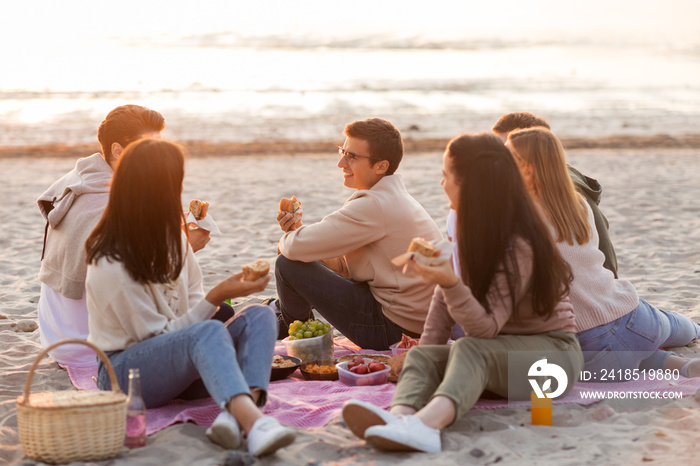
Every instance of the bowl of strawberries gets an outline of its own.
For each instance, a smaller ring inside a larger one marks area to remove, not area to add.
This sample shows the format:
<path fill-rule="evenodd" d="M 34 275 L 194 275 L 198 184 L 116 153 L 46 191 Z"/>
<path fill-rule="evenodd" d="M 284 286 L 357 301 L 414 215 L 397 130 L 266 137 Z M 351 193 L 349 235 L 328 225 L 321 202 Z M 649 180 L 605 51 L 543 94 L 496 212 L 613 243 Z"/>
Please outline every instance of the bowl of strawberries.
<path fill-rule="evenodd" d="M 419 341 L 406 335 L 407 334 L 402 334 L 402 337 L 400 341 L 390 346 L 391 351 L 393 356 L 397 356 L 402 353 L 419 344 Z"/>
<path fill-rule="evenodd" d="M 359 355 L 350 360 L 336 364 L 338 370 L 339 380 L 347 385 L 354 386 L 358 386 L 377 385 L 386 383 L 391 369 L 387 364 L 370 358 L 364 358 Z"/>

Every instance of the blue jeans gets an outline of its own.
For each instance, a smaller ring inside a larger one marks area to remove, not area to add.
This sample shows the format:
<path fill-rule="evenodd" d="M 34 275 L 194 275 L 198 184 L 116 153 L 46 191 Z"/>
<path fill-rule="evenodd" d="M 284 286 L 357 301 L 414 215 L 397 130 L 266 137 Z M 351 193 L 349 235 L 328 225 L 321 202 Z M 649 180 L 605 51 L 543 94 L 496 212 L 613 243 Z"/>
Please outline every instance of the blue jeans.
<path fill-rule="evenodd" d="M 353 342 L 362 348 L 381 350 L 387 350 L 391 344 L 400 341 L 402 333 L 412 334 L 384 316 L 381 305 L 374 297 L 367 283 L 354 281 L 341 276 L 317 261 L 307 263 L 290 260 L 280 254 L 276 260 L 275 275 L 282 316 L 287 325 L 296 320 L 306 320 L 312 317 L 312 307 L 336 329 Z"/>
<path fill-rule="evenodd" d="M 142 396 L 148 408 L 161 406 L 176 398 L 198 398 L 212 396 L 218 405 L 223 405 L 236 395 L 249 394 L 251 388 L 261 389 L 262 393 L 258 403 L 261 407 L 265 403 L 277 330 L 277 322 L 273 311 L 267 306 L 251 305 L 238 313 L 225 324 L 215 319 L 199 322 L 178 330 L 154 336 L 109 356 L 120 386 L 125 390 L 128 385 L 128 373 L 130 368 L 140 368 Z M 106 367 L 100 362 L 98 368 L 98 387 L 103 390 L 112 388 Z"/>
<path fill-rule="evenodd" d="M 700 336 L 700 326 L 679 313 L 662 311 L 641 299 L 637 307 L 631 312 L 609 323 L 578 333 L 579 341 L 585 357 L 585 369 L 590 371 L 626 369 L 637 369 L 648 370 L 663 369 L 666 359 L 673 353 L 659 349 L 664 347 L 683 346 Z"/>

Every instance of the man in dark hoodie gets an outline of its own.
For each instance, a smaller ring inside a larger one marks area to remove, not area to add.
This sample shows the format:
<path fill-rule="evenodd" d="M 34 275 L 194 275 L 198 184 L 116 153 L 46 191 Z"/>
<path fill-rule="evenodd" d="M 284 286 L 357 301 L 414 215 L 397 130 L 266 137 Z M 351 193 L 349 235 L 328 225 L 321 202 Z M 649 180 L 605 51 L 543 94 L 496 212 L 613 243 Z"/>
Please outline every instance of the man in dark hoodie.
<path fill-rule="evenodd" d="M 130 142 L 146 137 L 159 137 L 165 125 L 163 116 L 159 112 L 135 105 L 123 105 L 112 110 L 100 125 L 97 133 L 102 152 L 77 160 L 75 168 L 58 180 L 36 200 L 46 224 L 40 273 L 41 291 L 38 306 L 38 315 L 41 344 L 45 347 L 65 338 L 88 338 L 87 308 L 85 298 L 86 257 L 85 241 L 101 217 L 108 201 L 110 184 L 114 166 L 124 148 Z M 58 363 L 78 367 L 97 365 L 94 352 L 85 346 L 73 345 L 63 345 L 49 353 Z"/>
<path fill-rule="evenodd" d="M 599 249 L 605 256 L 604 267 L 612 272 L 615 278 L 618 278 L 617 270 L 618 266 L 615 251 L 609 235 L 609 222 L 598 206 L 601 200 L 602 188 L 598 181 L 583 174 L 572 166 L 567 165 L 570 176 L 578 192 L 584 197 L 591 208 L 594 216 L 596 229 L 599 237 Z M 549 125 L 544 119 L 527 112 L 514 112 L 503 115 L 492 128 L 493 133 L 497 135 L 505 142 L 509 133 L 514 130 L 540 126 L 550 129 Z"/>

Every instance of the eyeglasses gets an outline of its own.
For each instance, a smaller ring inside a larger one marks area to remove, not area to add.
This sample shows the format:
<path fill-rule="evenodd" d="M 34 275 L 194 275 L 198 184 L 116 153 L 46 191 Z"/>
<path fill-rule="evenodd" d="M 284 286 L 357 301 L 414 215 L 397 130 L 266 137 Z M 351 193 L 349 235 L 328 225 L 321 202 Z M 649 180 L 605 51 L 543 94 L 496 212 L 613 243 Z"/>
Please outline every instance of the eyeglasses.
<path fill-rule="evenodd" d="M 338 146 L 338 153 L 345 158 L 348 163 L 357 159 L 357 158 L 361 158 L 374 159 L 374 157 L 370 156 L 359 155 L 349 151 L 345 150 L 342 146 Z"/>

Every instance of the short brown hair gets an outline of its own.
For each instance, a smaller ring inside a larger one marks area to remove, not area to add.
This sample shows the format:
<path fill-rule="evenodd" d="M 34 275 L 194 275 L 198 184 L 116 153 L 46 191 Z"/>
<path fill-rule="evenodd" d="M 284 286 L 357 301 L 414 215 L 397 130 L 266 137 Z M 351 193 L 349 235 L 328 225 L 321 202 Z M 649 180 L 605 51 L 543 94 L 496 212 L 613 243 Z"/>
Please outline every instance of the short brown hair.
<path fill-rule="evenodd" d="M 368 141 L 371 158 L 370 162 L 373 166 L 378 161 L 386 160 L 390 163 L 385 175 L 392 175 L 398 167 L 403 157 L 403 143 L 400 132 L 393 124 L 386 120 L 378 118 L 371 118 L 363 120 L 357 120 L 350 123 L 345 126 L 343 134 L 347 137 L 352 137 Z"/>
<path fill-rule="evenodd" d="M 495 133 L 509 133 L 514 130 L 535 127 L 544 127 L 550 130 L 550 127 L 546 120 L 531 113 L 527 112 L 511 112 L 513 113 L 504 114 L 495 124 L 491 130 Z"/>
<path fill-rule="evenodd" d="M 185 247 L 181 226 L 185 219 L 182 208 L 181 196 L 184 173 L 184 152 L 176 143 L 155 138 L 146 138 L 132 143 L 126 148 L 116 164 L 108 204 L 100 221 L 86 241 L 87 263 L 93 263 L 102 257 L 121 262 L 134 280 L 140 283 L 167 283 L 178 279 L 184 263 Z"/>
<path fill-rule="evenodd" d="M 122 147 L 126 147 L 129 143 L 139 139 L 144 133 L 159 132 L 165 128 L 165 121 L 163 116 L 159 112 L 137 105 L 124 105 L 111 110 L 98 128 L 97 136 L 100 143 L 103 156 L 107 162 L 111 164 L 113 157 L 111 151 L 111 147 L 114 142 L 119 143 Z"/>

